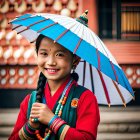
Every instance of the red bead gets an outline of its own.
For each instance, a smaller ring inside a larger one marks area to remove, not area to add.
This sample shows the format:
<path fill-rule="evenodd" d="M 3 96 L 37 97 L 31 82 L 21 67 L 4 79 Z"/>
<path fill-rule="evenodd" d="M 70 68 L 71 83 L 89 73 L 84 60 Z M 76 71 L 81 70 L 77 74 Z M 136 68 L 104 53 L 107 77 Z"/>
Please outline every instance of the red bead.
<path fill-rule="evenodd" d="M 67 97 L 65 95 L 64 100 L 65 102 L 67 98 Z"/>
<path fill-rule="evenodd" d="M 36 130 L 35 132 L 36 134 L 39 133 L 39 130 Z"/>
<path fill-rule="evenodd" d="M 62 105 L 66 104 L 65 103 L 65 101 L 62 101 Z"/>

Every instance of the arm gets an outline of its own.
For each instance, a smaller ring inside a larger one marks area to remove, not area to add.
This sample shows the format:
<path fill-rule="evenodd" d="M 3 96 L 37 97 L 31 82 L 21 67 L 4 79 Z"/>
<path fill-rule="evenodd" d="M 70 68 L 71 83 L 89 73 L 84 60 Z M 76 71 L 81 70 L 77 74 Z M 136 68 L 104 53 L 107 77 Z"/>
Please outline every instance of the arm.
<path fill-rule="evenodd" d="M 65 136 L 65 140 L 77 139 L 84 140 L 96 140 L 97 133 L 97 129 L 100 119 L 98 106 L 97 101 L 95 97 L 91 91 L 87 90 L 81 96 L 78 103 L 77 113 L 77 117 L 76 128 L 69 128 Z"/>
<path fill-rule="evenodd" d="M 56 131 L 56 132 L 60 138 L 62 140 L 65 138 L 65 140 L 77 139 L 86 140 L 96 140 L 97 132 L 97 128 L 100 120 L 98 107 L 97 102 L 95 97 L 91 91 L 87 90 L 81 96 L 78 103 L 77 112 L 77 117 L 76 128 L 69 128 L 71 127 L 65 124 L 59 127 L 58 133 L 56 130 L 57 130 L 59 123 L 60 123 L 64 120 L 61 119 L 57 120 L 57 124 L 56 125 L 56 120 L 53 120 L 53 121 L 50 125 L 54 132 Z M 34 103 L 31 111 L 30 117 L 34 118 L 38 118 L 41 123 L 47 125 L 50 121 L 53 118 L 54 114 L 47 106 L 47 105 L 40 103 Z"/>
<path fill-rule="evenodd" d="M 22 102 L 20 106 L 20 112 L 19 112 L 17 120 L 15 125 L 13 131 L 8 140 L 20 140 L 19 135 L 18 136 L 19 131 L 27 121 L 26 112 L 27 114 L 28 103 L 30 96 L 31 95 L 27 95 L 23 101 Z"/>

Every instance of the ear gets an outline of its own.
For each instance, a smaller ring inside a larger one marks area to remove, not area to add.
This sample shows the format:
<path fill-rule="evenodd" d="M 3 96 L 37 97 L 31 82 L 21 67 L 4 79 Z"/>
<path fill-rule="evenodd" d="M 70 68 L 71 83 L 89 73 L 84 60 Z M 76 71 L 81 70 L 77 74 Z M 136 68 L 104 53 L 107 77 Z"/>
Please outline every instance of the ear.
<path fill-rule="evenodd" d="M 78 57 L 78 56 L 74 54 L 73 59 L 73 68 L 75 69 L 77 65 L 78 65 L 80 61 L 80 57 Z"/>

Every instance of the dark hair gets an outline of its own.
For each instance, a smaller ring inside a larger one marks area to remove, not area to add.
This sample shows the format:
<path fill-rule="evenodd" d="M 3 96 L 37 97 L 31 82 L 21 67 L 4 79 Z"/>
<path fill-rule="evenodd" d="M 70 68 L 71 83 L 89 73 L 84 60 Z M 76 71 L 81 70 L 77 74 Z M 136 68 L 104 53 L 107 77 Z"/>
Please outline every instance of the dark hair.
<path fill-rule="evenodd" d="M 45 36 L 41 34 L 40 34 L 36 40 L 36 45 L 35 43 L 36 49 L 37 54 L 38 53 L 39 47 L 41 42 L 44 37 L 45 39 Z"/>
<path fill-rule="evenodd" d="M 42 72 L 40 72 L 39 78 L 37 86 L 37 87 L 36 102 L 42 102 L 42 97 L 44 90 L 44 89 L 46 82 L 47 79 L 46 78 Z M 36 40 L 36 45 L 35 43 L 36 48 L 36 52 L 38 53 L 39 47 L 42 40 L 45 36 L 41 34 L 40 34 Z M 79 77 L 77 73 L 76 72 L 72 72 L 74 73 L 71 73 L 71 77 L 76 81 L 78 81 Z"/>
<path fill-rule="evenodd" d="M 46 78 L 42 72 L 40 72 L 39 78 L 37 86 L 36 102 L 42 102 L 42 97 L 44 90 L 44 89 L 46 82 L 47 79 Z M 42 40 L 45 36 L 41 34 L 40 34 L 36 40 L 36 45 L 35 43 L 36 48 L 36 52 L 38 53 L 39 47 Z"/>
<path fill-rule="evenodd" d="M 37 86 L 37 91 L 36 98 L 36 102 L 42 102 L 42 96 L 44 92 L 44 88 L 46 83 L 46 78 L 42 72 L 40 72 L 39 78 Z"/>
<path fill-rule="evenodd" d="M 77 82 L 79 80 L 79 76 L 78 73 L 74 72 L 72 74 L 71 72 L 71 77 Z"/>

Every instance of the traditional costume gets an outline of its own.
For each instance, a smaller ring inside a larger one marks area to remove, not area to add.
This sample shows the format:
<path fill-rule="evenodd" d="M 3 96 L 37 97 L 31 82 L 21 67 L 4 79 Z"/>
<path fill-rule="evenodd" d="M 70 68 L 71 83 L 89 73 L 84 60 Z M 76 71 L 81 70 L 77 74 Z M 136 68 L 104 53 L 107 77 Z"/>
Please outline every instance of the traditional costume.
<path fill-rule="evenodd" d="M 48 83 L 46 83 L 46 85 L 44 89 L 44 95 L 42 99 L 42 102 L 46 104 L 52 111 L 56 113 L 59 105 L 60 100 L 62 97 L 63 92 L 66 91 L 64 95 L 67 95 L 67 99 L 65 105 L 64 105 L 62 110 L 61 119 L 64 120 L 69 127 L 65 137 L 63 135 L 63 124 L 55 133 L 55 135 L 53 131 L 48 138 L 51 140 L 63 139 L 68 140 L 86 140 L 84 139 L 91 140 L 96 139 L 97 133 L 97 128 L 100 120 L 99 113 L 98 105 L 96 99 L 96 98 L 93 93 L 89 90 L 83 87 L 78 85 L 76 81 L 72 80 L 70 76 L 58 89 L 54 95 L 52 97 L 51 95 Z M 9 140 L 20 140 L 19 133 L 19 131 L 25 127 L 28 120 L 30 114 L 30 110 L 33 102 L 35 102 L 36 95 L 36 91 L 35 91 L 31 94 L 27 95 L 25 99 L 22 102 L 20 106 L 20 110 L 17 121 L 15 125 L 14 129 L 10 137 L 9 136 Z M 41 125 L 40 130 L 39 128 L 39 132 L 44 138 L 45 130 L 48 126 Z M 33 138 L 36 139 L 36 136 Z"/>

